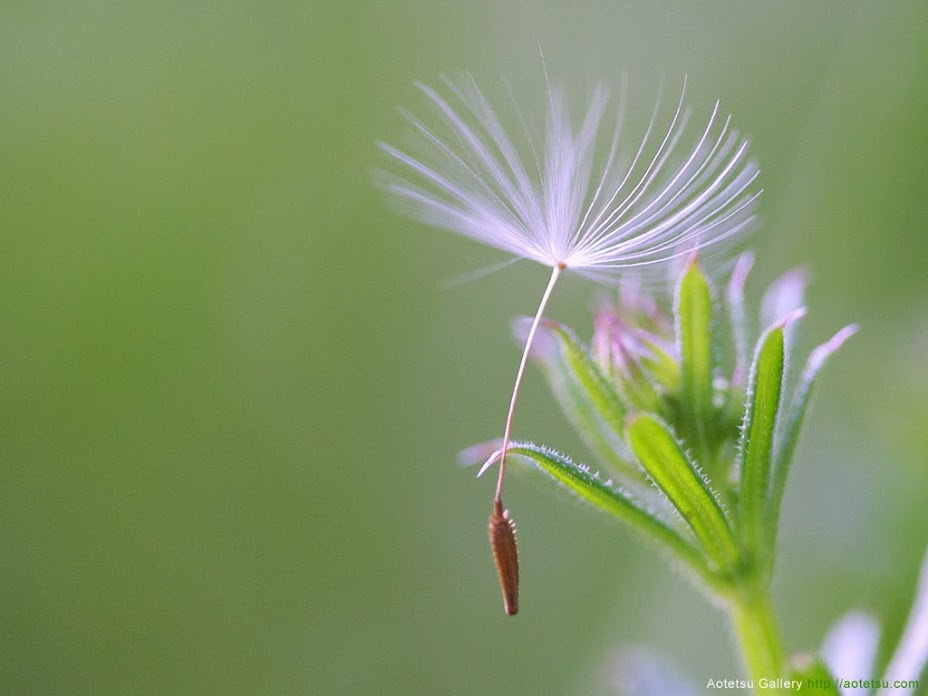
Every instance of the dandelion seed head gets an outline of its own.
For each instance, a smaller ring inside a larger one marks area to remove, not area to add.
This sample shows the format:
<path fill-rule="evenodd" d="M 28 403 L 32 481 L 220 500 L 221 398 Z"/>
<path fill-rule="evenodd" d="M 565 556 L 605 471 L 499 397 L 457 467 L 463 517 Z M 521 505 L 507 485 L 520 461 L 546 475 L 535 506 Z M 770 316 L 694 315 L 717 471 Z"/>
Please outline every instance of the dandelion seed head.
<path fill-rule="evenodd" d="M 518 571 L 515 535 L 501 498 L 515 411 L 527 360 L 548 301 L 563 271 L 569 270 L 596 280 L 606 280 L 623 270 L 648 268 L 717 244 L 749 228 L 754 218 L 753 209 L 758 193 L 751 190 L 759 170 L 747 156 L 748 144 L 731 126 L 731 117 L 722 117 L 717 102 L 704 127 L 691 129 L 691 113 L 684 108 L 685 88 L 666 127 L 658 127 L 659 99 L 643 137 L 633 140 L 624 135 L 624 87 L 615 103 L 604 86 L 593 90 L 581 119 L 573 119 L 564 90 L 548 87 L 542 134 L 533 133 L 514 97 L 511 105 L 519 128 L 510 130 L 471 77 L 456 82 L 444 77 L 440 89 L 418 84 L 433 114 L 428 121 L 404 112 L 414 137 L 406 149 L 381 142 L 380 146 L 396 166 L 383 180 L 384 188 L 421 220 L 553 269 L 527 333 L 509 404 L 500 447 L 491 452 L 477 476 L 498 462 L 498 475 L 489 524 L 490 540 L 508 615 L 516 613 L 518 604 Z M 597 482 L 600 476 L 581 464 L 579 474 Z"/>
<path fill-rule="evenodd" d="M 748 155 L 748 141 L 734 129 L 717 102 L 705 122 L 698 126 L 685 106 L 685 85 L 669 119 L 660 120 L 660 99 L 644 132 L 636 138 L 626 134 L 626 98 L 624 86 L 615 99 L 605 87 L 594 88 L 579 119 L 572 116 L 564 90 L 549 87 L 544 107 L 544 127 L 533 131 L 513 96 L 505 111 L 516 127 L 505 126 L 503 118 L 469 75 L 458 81 L 443 77 L 440 89 L 418 84 L 432 113 L 428 120 L 403 112 L 412 130 L 411 144 L 403 149 L 383 142 L 379 146 L 395 164 L 382 180 L 383 187 L 415 217 L 428 224 L 447 229 L 513 255 L 603 281 L 627 269 L 644 269 L 734 239 L 754 225 L 758 168 Z"/>

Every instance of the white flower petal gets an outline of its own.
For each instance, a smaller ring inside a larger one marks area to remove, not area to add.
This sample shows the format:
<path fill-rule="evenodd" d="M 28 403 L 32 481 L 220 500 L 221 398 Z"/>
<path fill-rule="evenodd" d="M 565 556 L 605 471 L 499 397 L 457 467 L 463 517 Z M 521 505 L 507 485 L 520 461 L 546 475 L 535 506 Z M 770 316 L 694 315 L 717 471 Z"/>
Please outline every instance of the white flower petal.
<path fill-rule="evenodd" d="M 618 694 L 622 696 L 694 696 L 699 692 L 679 669 L 664 658 L 647 649 L 631 646 L 617 651 L 611 666 L 612 679 Z"/>
<path fill-rule="evenodd" d="M 822 658 L 834 678 L 845 680 L 868 680 L 873 678 L 873 665 L 879 642 L 880 627 L 875 618 L 863 612 L 849 612 L 830 629 L 823 642 Z M 869 690 L 862 688 L 843 688 L 839 690 L 843 696 L 865 696 Z"/>
<path fill-rule="evenodd" d="M 880 690 L 880 696 L 901 696 L 914 693 L 915 688 L 893 688 L 893 684 L 898 681 L 914 681 L 919 679 L 928 661 L 928 554 L 926 554 L 921 570 L 915 599 L 907 624 L 894 655 L 887 669 L 884 680 L 889 682 L 890 688 Z"/>

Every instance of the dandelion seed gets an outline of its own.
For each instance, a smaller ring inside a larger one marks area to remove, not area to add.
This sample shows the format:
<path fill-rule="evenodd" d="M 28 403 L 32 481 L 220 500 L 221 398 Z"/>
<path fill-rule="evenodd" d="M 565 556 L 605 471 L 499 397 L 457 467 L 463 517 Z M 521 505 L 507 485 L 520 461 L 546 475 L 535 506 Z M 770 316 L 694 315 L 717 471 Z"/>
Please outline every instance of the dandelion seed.
<path fill-rule="evenodd" d="M 515 524 L 508 511 L 503 509 L 501 500 L 496 500 L 488 522 L 488 530 L 490 543 L 499 579 L 504 601 L 504 610 L 507 615 L 515 615 L 518 611 L 518 592 L 519 576 L 518 553 L 515 532 Z"/>
<path fill-rule="evenodd" d="M 620 92 L 615 120 L 609 126 L 610 96 L 605 88 L 596 88 L 576 129 L 573 125 L 563 90 L 548 88 L 544 137 L 533 137 L 513 100 L 518 129 L 513 137 L 472 78 L 457 82 L 443 78 L 445 94 L 423 84 L 418 85 L 437 115 L 436 126 L 406 114 L 415 134 L 414 150 L 404 150 L 382 142 L 379 147 L 400 165 L 401 173 L 386 176 L 383 187 L 422 221 L 551 268 L 551 274 L 527 336 L 506 416 L 502 444 L 479 471 L 499 462 L 492 521 L 502 508 L 502 489 L 514 415 L 527 358 L 543 313 L 561 275 L 567 270 L 600 282 L 625 271 L 655 266 L 735 237 L 753 224 L 753 206 L 760 192 L 750 190 L 758 175 L 757 165 L 748 158 L 748 142 L 731 127 L 731 117 L 721 117 L 717 102 L 704 126 L 689 136 L 691 115 L 684 107 L 685 86 L 666 130 L 657 128 L 659 102 L 639 143 L 626 154 L 620 152 L 624 119 L 624 87 Z M 605 158 L 596 153 L 608 139 Z"/>

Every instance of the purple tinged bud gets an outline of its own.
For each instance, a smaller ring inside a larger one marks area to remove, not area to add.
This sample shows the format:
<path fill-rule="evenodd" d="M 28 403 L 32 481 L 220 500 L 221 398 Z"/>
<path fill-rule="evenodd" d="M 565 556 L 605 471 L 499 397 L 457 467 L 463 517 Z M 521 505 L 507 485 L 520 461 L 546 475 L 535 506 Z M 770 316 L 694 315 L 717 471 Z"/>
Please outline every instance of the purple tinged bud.
<path fill-rule="evenodd" d="M 797 268 L 789 270 L 772 283 L 764 294 L 761 305 L 761 320 L 763 326 L 769 326 L 785 317 L 803 305 L 805 292 L 808 282 L 806 274 L 803 270 Z"/>
<path fill-rule="evenodd" d="M 847 339 L 856 334 L 859 329 L 858 324 L 851 324 L 841 329 L 830 339 L 813 350 L 809 358 L 807 370 L 814 371 L 818 371 L 828 357 L 842 346 Z"/>
<path fill-rule="evenodd" d="M 534 339 L 529 351 L 529 358 L 543 360 L 558 349 L 557 339 L 551 334 L 551 328 L 557 324 L 549 319 L 541 318 Z M 531 317 L 519 317 L 512 321 L 512 333 L 518 343 L 524 346 L 531 328 L 532 322 Z"/>

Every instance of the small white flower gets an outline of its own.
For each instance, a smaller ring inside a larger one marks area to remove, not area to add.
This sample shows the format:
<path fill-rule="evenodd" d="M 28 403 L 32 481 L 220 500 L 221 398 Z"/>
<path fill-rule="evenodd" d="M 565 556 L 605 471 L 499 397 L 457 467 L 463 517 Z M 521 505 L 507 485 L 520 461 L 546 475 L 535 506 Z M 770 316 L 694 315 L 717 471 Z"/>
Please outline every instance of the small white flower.
<path fill-rule="evenodd" d="M 609 91 L 596 88 L 580 123 L 574 127 L 563 91 L 549 88 L 543 138 L 531 134 L 521 113 L 513 102 L 514 120 L 518 126 L 514 138 L 471 77 L 458 84 L 444 77 L 448 98 L 430 87 L 418 85 L 437 115 L 435 125 L 406 114 L 417 135 L 412 149 L 404 150 L 381 142 L 381 149 L 400 162 L 404 173 L 387 178 L 384 188 L 410 205 L 410 212 L 427 223 L 459 233 L 483 243 L 554 268 L 568 269 L 598 279 L 618 270 L 651 265 L 718 243 L 748 228 L 753 221 L 753 204 L 760 192 L 750 191 L 759 169 L 747 156 L 748 144 L 720 114 L 717 102 L 704 127 L 688 135 L 691 118 L 682 95 L 666 131 L 656 135 L 656 111 L 639 142 L 624 145 L 624 98 L 620 96 L 614 122 L 609 123 Z M 608 152 L 599 152 L 608 141 Z"/>
<path fill-rule="evenodd" d="M 824 641 L 821 655 L 830 672 L 839 683 L 839 690 L 842 696 L 866 696 L 874 691 L 867 686 L 853 686 L 854 682 L 864 681 L 878 687 L 877 696 L 907 696 L 915 693 L 919 680 L 923 678 L 928 660 L 928 552 L 922 564 L 915 597 L 904 631 L 882 678 L 874 675 L 874 664 L 879 644 L 880 626 L 874 618 L 864 612 L 849 612 L 830 629 Z"/>
<path fill-rule="evenodd" d="M 513 539 L 505 567 L 501 565 L 493 532 L 499 519 L 512 520 L 501 499 L 507 451 L 517 399 L 527 359 L 541 316 L 562 271 L 569 270 L 600 281 L 624 269 L 647 267 L 714 245 L 747 229 L 754 222 L 753 207 L 759 193 L 751 190 L 759 169 L 747 156 L 748 144 L 720 114 L 717 102 L 706 124 L 687 141 L 690 116 L 681 97 L 665 133 L 656 136 L 656 109 L 638 145 L 621 154 L 624 99 L 621 95 L 614 124 L 606 126 L 610 97 L 604 88 L 595 89 L 580 124 L 574 127 L 563 91 L 548 87 L 544 137 L 532 136 L 519 108 L 513 103 L 519 137 L 514 139 L 472 78 L 457 83 L 444 78 L 448 98 L 428 86 L 419 85 L 438 117 L 434 126 L 407 114 L 415 132 L 414 149 L 406 151 L 382 142 L 379 147 L 401 165 L 402 174 L 388 175 L 383 185 L 423 221 L 553 268 L 527 337 L 506 417 L 501 447 L 483 465 L 480 474 L 498 459 L 500 463 L 490 527 L 507 613 L 516 613 L 519 569 Z M 609 147 L 604 156 L 599 150 L 608 137 Z"/>

